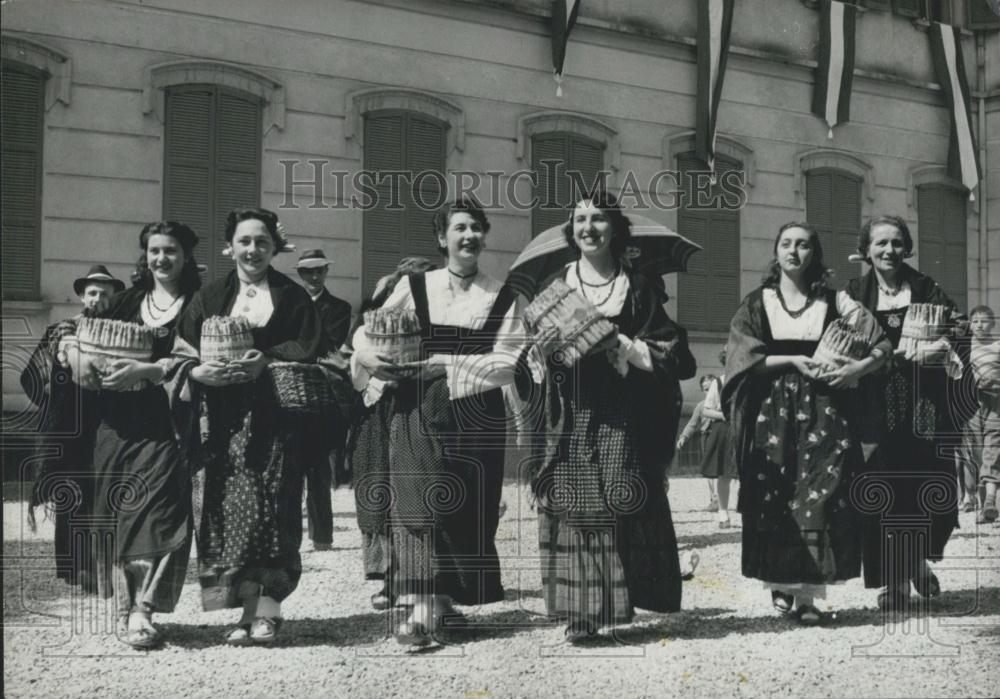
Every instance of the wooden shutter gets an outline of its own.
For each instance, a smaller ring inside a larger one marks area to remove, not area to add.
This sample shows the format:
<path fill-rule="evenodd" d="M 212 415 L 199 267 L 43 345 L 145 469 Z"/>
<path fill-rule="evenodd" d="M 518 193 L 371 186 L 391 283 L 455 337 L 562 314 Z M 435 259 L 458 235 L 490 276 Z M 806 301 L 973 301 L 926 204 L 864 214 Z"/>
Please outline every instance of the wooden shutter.
<path fill-rule="evenodd" d="M 233 269 L 233 259 L 223 256 L 225 219 L 230 209 L 260 206 L 261 136 L 261 106 L 258 98 L 232 89 L 211 85 L 185 85 L 168 88 L 166 100 L 164 201 L 164 219 L 182 221 L 199 233 L 200 243 L 196 251 L 199 261 L 207 265 L 206 279 L 217 279 Z"/>
<path fill-rule="evenodd" d="M 984 30 L 1000 28 L 1000 18 L 990 7 L 990 0 L 966 0 L 967 16 L 967 23 L 966 27 L 971 30 Z"/>
<path fill-rule="evenodd" d="M 438 242 L 433 230 L 433 211 L 424 207 L 442 200 L 440 189 L 441 180 L 431 177 L 421 178 L 419 193 L 410 188 L 419 172 L 434 171 L 444 174 L 446 169 L 447 124 L 418 113 L 401 111 L 389 111 L 366 114 L 364 140 L 365 170 L 375 173 L 393 170 L 409 171 L 413 176 L 402 179 L 402 191 L 392 191 L 396 184 L 388 180 L 374 187 L 378 197 L 376 205 L 363 213 L 363 266 L 362 275 L 363 293 L 369 294 L 379 278 L 393 271 L 403 257 L 416 255 L 435 260 L 439 259 Z"/>
<path fill-rule="evenodd" d="M 13 61 L 2 62 L 2 294 L 4 300 L 38 299 L 40 283 L 40 259 L 43 131 L 44 123 L 44 73 Z"/>
<path fill-rule="evenodd" d="M 892 0 L 893 12 L 898 15 L 907 17 L 916 18 L 922 17 L 924 13 L 924 0 Z"/>
<path fill-rule="evenodd" d="M 861 180 L 851 174 L 836 170 L 824 168 L 807 172 L 807 221 L 817 228 L 824 254 L 824 263 L 833 273 L 832 284 L 835 288 L 843 289 L 849 280 L 862 273 L 857 264 L 849 261 L 848 257 L 856 250 L 858 233 L 861 223 Z"/>
<path fill-rule="evenodd" d="M 967 308 L 966 198 L 961 190 L 943 185 L 931 184 L 918 187 L 917 194 L 918 222 L 918 246 L 920 270 L 933 278 L 963 311 Z"/>
<path fill-rule="evenodd" d="M 891 6 L 890 0 L 860 0 L 859 4 L 867 8 L 882 11 L 886 11 L 890 10 Z"/>
<path fill-rule="evenodd" d="M 732 317 L 739 303 L 740 249 L 740 220 L 738 211 L 713 207 L 700 209 L 692 197 L 695 182 L 690 173 L 707 171 L 707 166 L 690 152 L 678 157 L 682 188 L 685 192 L 684 207 L 678 211 L 678 232 L 704 248 L 689 259 L 687 272 L 678 276 L 678 310 L 679 322 L 690 330 L 717 332 L 727 332 Z M 722 174 L 730 170 L 742 171 L 742 164 L 734 159 L 718 154 L 715 164 L 719 182 Z M 713 201 L 721 202 L 721 186 L 717 184 L 711 190 Z"/>
<path fill-rule="evenodd" d="M 539 202 L 532 214 L 532 236 L 552 227 L 568 220 L 568 210 L 582 194 L 581 189 L 590 190 L 597 176 L 603 170 L 604 145 L 597 141 L 573 133 L 553 132 L 532 137 L 532 168 L 538 178 L 534 194 Z"/>

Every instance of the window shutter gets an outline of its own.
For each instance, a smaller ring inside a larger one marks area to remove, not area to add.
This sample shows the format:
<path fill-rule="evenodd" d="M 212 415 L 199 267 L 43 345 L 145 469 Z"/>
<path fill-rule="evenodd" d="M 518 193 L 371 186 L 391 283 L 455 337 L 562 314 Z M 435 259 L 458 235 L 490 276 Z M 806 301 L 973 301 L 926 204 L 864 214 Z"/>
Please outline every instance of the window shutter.
<path fill-rule="evenodd" d="M 890 0 L 861 0 L 860 4 L 865 7 L 871 9 L 883 11 L 887 11 L 891 9 L 891 4 Z"/>
<path fill-rule="evenodd" d="M 433 211 L 424 208 L 408 185 L 414 182 L 412 178 L 403 181 L 403 191 L 393 193 L 390 181 L 375 186 L 379 199 L 376 206 L 364 212 L 363 225 L 363 259 L 362 282 L 365 295 L 370 293 L 378 279 L 395 270 L 401 259 L 407 256 L 419 255 L 436 261 L 439 257 L 438 246 L 432 223 Z M 379 112 L 366 115 L 364 143 L 365 169 L 376 173 L 389 170 L 405 170 L 416 175 L 422 171 L 446 172 L 447 125 L 416 113 L 406 112 Z M 421 182 L 419 195 L 428 206 L 440 200 L 440 181 L 426 176 Z M 389 208 L 394 197 L 403 208 Z"/>
<path fill-rule="evenodd" d="M 565 172 L 568 167 L 565 138 L 562 134 L 542 134 L 532 138 L 532 169 L 536 173 L 537 179 L 534 195 L 539 201 L 532 214 L 532 233 L 533 237 L 545 230 L 566 221 L 568 217 L 567 209 L 569 196 Z M 562 163 L 561 168 L 555 163 Z"/>
<path fill-rule="evenodd" d="M 229 211 L 235 208 L 252 208 L 260 205 L 260 189 L 262 113 L 260 101 L 254 97 L 244 95 L 221 87 L 218 96 L 216 170 L 216 206 L 213 236 L 218 245 L 224 246 L 223 237 L 225 221 Z M 216 263 L 215 279 L 234 269 L 235 263 L 231 258 L 221 256 L 221 248 L 213 253 Z"/>
<path fill-rule="evenodd" d="M 861 224 L 861 180 L 850 174 L 830 169 L 821 169 L 807 173 L 807 221 L 817 229 L 824 254 L 824 263 L 833 273 L 832 286 L 842 290 L 851 279 L 860 275 L 860 269 L 847 259 L 857 248 L 857 234 Z"/>
<path fill-rule="evenodd" d="M 894 13 L 901 16 L 916 18 L 922 17 L 924 13 L 924 0 L 892 0 L 892 4 Z"/>
<path fill-rule="evenodd" d="M 2 68 L 2 245 L 3 299 L 8 300 L 38 299 L 40 284 L 40 258 L 43 130 L 44 122 L 44 73 L 11 61 L 3 61 Z"/>
<path fill-rule="evenodd" d="M 946 293 L 964 310 L 967 302 L 966 198 L 961 190 L 943 185 L 931 184 L 918 187 L 917 198 L 919 236 L 918 241 L 920 269 L 939 283 Z"/>
<path fill-rule="evenodd" d="M 678 276 L 678 321 L 688 329 L 715 332 L 726 332 L 739 301 L 739 281 L 740 273 L 739 250 L 740 243 L 739 212 L 720 208 L 699 208 L 690 206 L 696 181 L 688 173 L 707 170 L 707 166 L 691 153 L 678 156 L 678 166 L 682 174 L 681 187 L 685 192 L 685 206 L 677 212 L 679 233 L 703 247 L 702 252 L 694 254 L 689 261 L 687 272 Z M 718 154 L 715 165 L 718 177 L 730 170 L 742 170 L 742 164 L 734 159 Z M 715 201 L 720 201 L 721 186 L 717 184 L 711 191 Z"/>
<path fill-rule="evenodd" d="M 233 260 L 221 256 L 225 246 L 224 227 L 227 214 L 233 208 L 258 206 L 260 201 L 261 125 L 261 108 L 259 100 L 249 95 L 211 85 L 186 85 L 168 88 L 166 103 L 165 146 L 164 218 L 186 223 L 198 233 L 201 241 L 196 251 L 199 260 L 207 266 L 206 279 L 217 279 L 233 269 Z"/>
<path fill-rule="evenodd" d="M 981 30 L 996 29 L 1000 28 L 1000 18 L 990 7 L 990 0 L 966 0 L 967 16 L 967 28 L 971 30 Z"/>

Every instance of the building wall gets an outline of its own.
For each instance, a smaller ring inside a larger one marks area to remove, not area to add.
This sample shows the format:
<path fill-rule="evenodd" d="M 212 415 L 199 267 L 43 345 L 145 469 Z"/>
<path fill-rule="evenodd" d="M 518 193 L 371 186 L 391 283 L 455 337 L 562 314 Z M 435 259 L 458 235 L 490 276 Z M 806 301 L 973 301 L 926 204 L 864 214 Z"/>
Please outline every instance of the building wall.
<path fill-rule="evenodd" d="M 6 308 L 4 333 L 38 335 L 46 323 L 77 311 L 69 281 L 95 262 L 106 262 L 116 275 L 126 279 L 138 252 L 136 241 L 141 225 L 162 215 L 163 124 L 142 109 L 147 67 L 164 61 L 192 58 L 226 61 L 263 73 L 285 86 L 287 111 L 283 129 L 272 128 L 263 137 L 262 204 L 277 209 L 286 198 L 285 172 L 279 160 L 326 159 L 332 169 L 356 170 L 362 164 L 358 143 L 345 138 L 347 94 L 366 87 L 401 86 L 433 93 L 461 106 L 466 120 L 465 150 L 449 155 L 449 167 L 510 172 L 528 166 L 516 157 L 517 118 L 549 109 L 589 114 L 613 127 L 620 135 L 622 172 L 633 169 L 641 182 L 665 165 L 664 140 L 692 129 L 695 110 L 695 0 L 588 1 L 568 49 L 563 99 L 555 96 L 546 17 L 551 3 L 535 0 L 375 1 L 307 0 L 279 5 L 265 0 L 118 2 L 15 3 L 5 7 L 3 31 L 50 46 L 73 60 L 72 104 L 56 104 L 45 115 L 41 305 L 20 304 Z M 874 167 L 874 200 L 864 200 L 865 213 L 894 212 L 905 216 L 920 239 L 915 209 L 908 206 L 907 174 L 918 166 L 947 163 L 949 117 L 934 81 L 927 36 L 901 17 L 870 11 L 859 18 L 857 66 L 851 120 L 828 141 L 826 125 L 810 113 L 818 26 L 818 13 L 798 0 L 742 0 L 736 4 L 731 54 L 717 128 L 753 151 L 756 173 L 741 220 L 741 294 L 757 286 L 778 225 L 805 216 L 805 199 L 796 195 L 795 162 L 808 149 L 831 148 L 860 156 Z M 302 207 L 279 212 L 298 249 L 322 246 L 335 260 L 328 287 L 357 307 L 361 296 L 362 213 L 351 209 L 311 208 L 313 190 L 301 185 L 292 189 Z M 492 228 L 483 267 L 500 276 L 530 237 L 530 214 L 503 207 L 490 212 Z M 986 297 L 1000 308 L 1000 177 L 992 176 L 986 189 L 989 232 Z M 981 299 L 979 211 L 970 206 L 967 243 L 970 302 Z M 988 106 L 987 168 L 1000 173 L 1000 101 L 993 97 Z M 726 339 L 720 333 L 693 336 L 700 372 L 718 370 L 717 349 Z M 995 33 L 988 36 L 988 91 L 1000 92 L 998 41 Z M 970 34 L 963 43 L 970 82 L 975 82 L 975 45 Z M 4 401 L 18 401 L 16 381 L 4 371 Z M 677 222 L 674 212 L 650 214 L 670 226 Z M 294 257 L 279 257 L 276 267 L 290 272 Z M 697 398 L 696 382 L 687 382 L 686 397 Z M 668 291 L 676 297 L 676 278 L 668 278 Z M 326 198 L 334 204 L 332 183 L 327 179 Z M 303 180 L 311 173 L 300 167 L 295 176 Z"/>

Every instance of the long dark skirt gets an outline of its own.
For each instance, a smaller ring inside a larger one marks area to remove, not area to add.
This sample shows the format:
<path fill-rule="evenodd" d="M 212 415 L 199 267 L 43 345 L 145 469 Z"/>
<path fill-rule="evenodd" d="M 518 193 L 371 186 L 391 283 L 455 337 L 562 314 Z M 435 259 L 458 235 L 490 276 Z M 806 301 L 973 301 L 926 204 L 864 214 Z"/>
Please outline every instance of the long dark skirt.
<path fill-rule="evenodd" d="M 847 418 L 851 407 L 848 396 L 830 390 L 792 371 L 770 379 L 769 391 L 757 419 L 754 450 L 750 462 L 741 466 L 740 510 L 743 518 L 742 547 L 742 575 L 774 583 L 824 584 L 858 577 L 861 573 L 861 517 L 851 503 L 851 485 L 861 457 L 860 446 L 852 435 Z"/>
<path fill-rule="evenodd" d="M 94 529 L 100 533 L 97 546 L 99 594 L 107 598 L 116 587 L 120 613 L 139 607 L 158 612 L 172 612 L 180 594 L 187 568 L 192 526 L 189 471 L 183 461 L 173 432 L 166 393 L 162 388 L 155 387 L 133 392 L 102 392 L 99 401 L 100 422 L 96 431 L 94 455 L 95 497 L 93 501 Z"/>
<path fill-rule="evenodd" d="M 706 478 L 737 478 L 738 472 L 735 456 L 730 444 L 730 431 L 727 422 L 713 420 L 703 440 L 703 453 L 701 467 L 701 475 Z"/>
<path fill-rule="evenodd" d="M 958 489 L 953 455 L 954 445 L 945 446 L 958 438 L 950 432 L 949 408 L 943 399 L 913 394 L 913 382 L 930 384 L 925 371 L 918 382 L 907 370 L 913 365 L 904 363 L 889 374 L 884 384 L 880 384 L 888 428 L 881 437 L 879 447 L 868 463 L 863 484 L 857 495 L 869 514 L 865 520 L 864 547 L 864 579 L 866 587 L 872 588 L 908 581 L 919 573 L 925 560 L 940 561 L 952 532 L 958 525 Z"/>
<path fill-rule="evenodd" d="M 352 427 L 347 449 L 353 480 L 357 522 L 362 534 L 362 554 L 365 577 L 369 579 L 384 579 L 390 567 L 390 557 L 388 543 L 388 520 L 392 500 L 389 470 L 389 422 L 391 417 L 393 397 L 391 393 L 384 396 L 371 407 L 363 408 L 356 422 Z"/>
<path fill-rule="evenodd" d="M 242 600 L 259 594 L 281 601 L 295 590 L 301 575 L 300 547 L 302 536 L 301 511 L 305 457 L 309 454 L 302 421 L 279 411 L 269 379 L 265 376 L 250 384 L 203 390 L 207 429 L 200 460 L 204 467 L 198 547 L 203 608 L 209 610 L 242 606 Z"/>
<path fill-rule="evenodd" d="M 542 560 L 543 589 L 548 615 L 575 623 L 587 622 L 597 627 L 630 622 L 636 607 L 665 613 L 681 609 L 681 577 L 675 532 L 664 488 L 662 468 L 640 463 L 637 431 L 623 381 L 602 358 L 585 364 L 584 379 L 577 383 L 579 394 L 565 402 L 569 429 L 551 472 L 542 476 L 536 486 L 539 498 L 539 543 Z"/>
<path fill-rule="evenodd" d="M 505 410 L 499 389 L 458 401 L 450 401 L 445 381 L 442 377 L 419 386 L 416 381 L 403 382 L 396 391 L 391 422 L 390 459 L 390 482 L 393 501 L 390 514 L 392 551 L 396 567 L 392 582 L 394 594 L 404 602 L 412 595 L 447 595 L 460 604 L 485 604 L 504 599 L 495 540 L 503 482 L 504 448 L 506 443 Z"/>

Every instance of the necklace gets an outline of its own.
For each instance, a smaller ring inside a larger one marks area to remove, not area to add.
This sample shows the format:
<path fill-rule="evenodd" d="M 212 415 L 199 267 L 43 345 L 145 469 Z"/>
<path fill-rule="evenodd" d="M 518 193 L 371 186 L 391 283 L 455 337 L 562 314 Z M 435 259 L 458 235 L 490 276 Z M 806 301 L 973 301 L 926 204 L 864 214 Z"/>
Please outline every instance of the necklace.
<path fill-rule="evenodd" d="M 879 286 L 879 290 L 887 296 L 892 297 L 898 296 L 902 291 L 902 286 L 896 289 L 892 289 L 883 285 L 881 282 L 877 285 Z"/>
<path fill-rule="evenodd" d="M 181 298 L 180 296 L 176 297 L 172 303 L 166 308 L 160 308 L 152 299 L 152 291 L 146 294 L 146 306 L 147 312 L 151 320 L 158 322 L 169 316 L 171 311 Z"/>
<path fill-rule="evenodd" d="M 774 286 L 776 294 L 783 309 L 791 318 L 796 319 L 800 317 L 810 308 L 814 301 L 814 297 L 807 297 L 807 300 L 803 307 L 794 311 L 788 308 L 783 295 L 779 286 Z"/>
<path fill-rule="evenodd" d="M 170 310 L 177 302 L 180 296 L 174 297 L 172 301 L 166 308 L 162 308 L 158 306 L 153 298 L 154 294 L 152 290 L 146 295 L 147 303 L 149 304 L 159 312 L 164 313 Z"/>
<path fill-rule="evenodd" d="M 254 298 L 258 294 L 260 285 L 263 281 L 263 278 L 255 282 L 240 280 L 241 285 L 245 288 L 245 296 L 249 298 Z"/>
<path fill-rule="evenodd" d="M 581 286 L 581 290 L 586 298 L 597 307 L 601 306 L 609 300 L 613 294 L 615 289 L 613 283 L 617 278 L 617 273 L 609 280 L 601 284 L 594 285 L 583 282 L 580 272 L 580 266 L 578 261 L 575 269 L 577 278 Z M 593 289 L 611 285 L 605 297 L 599 301 L 590 296 L 586 289 L 588 286 Z"/>
<path fill-rule="evenodd" d="M 478 274 L 478 268 L 469 274 L 465 275 L 458 274 L 458 273 L 453 271 L 452 269 L 448 268 L 448 272 L 452 275 L 462 280 L 468 279 L 473 277 Z"/>

